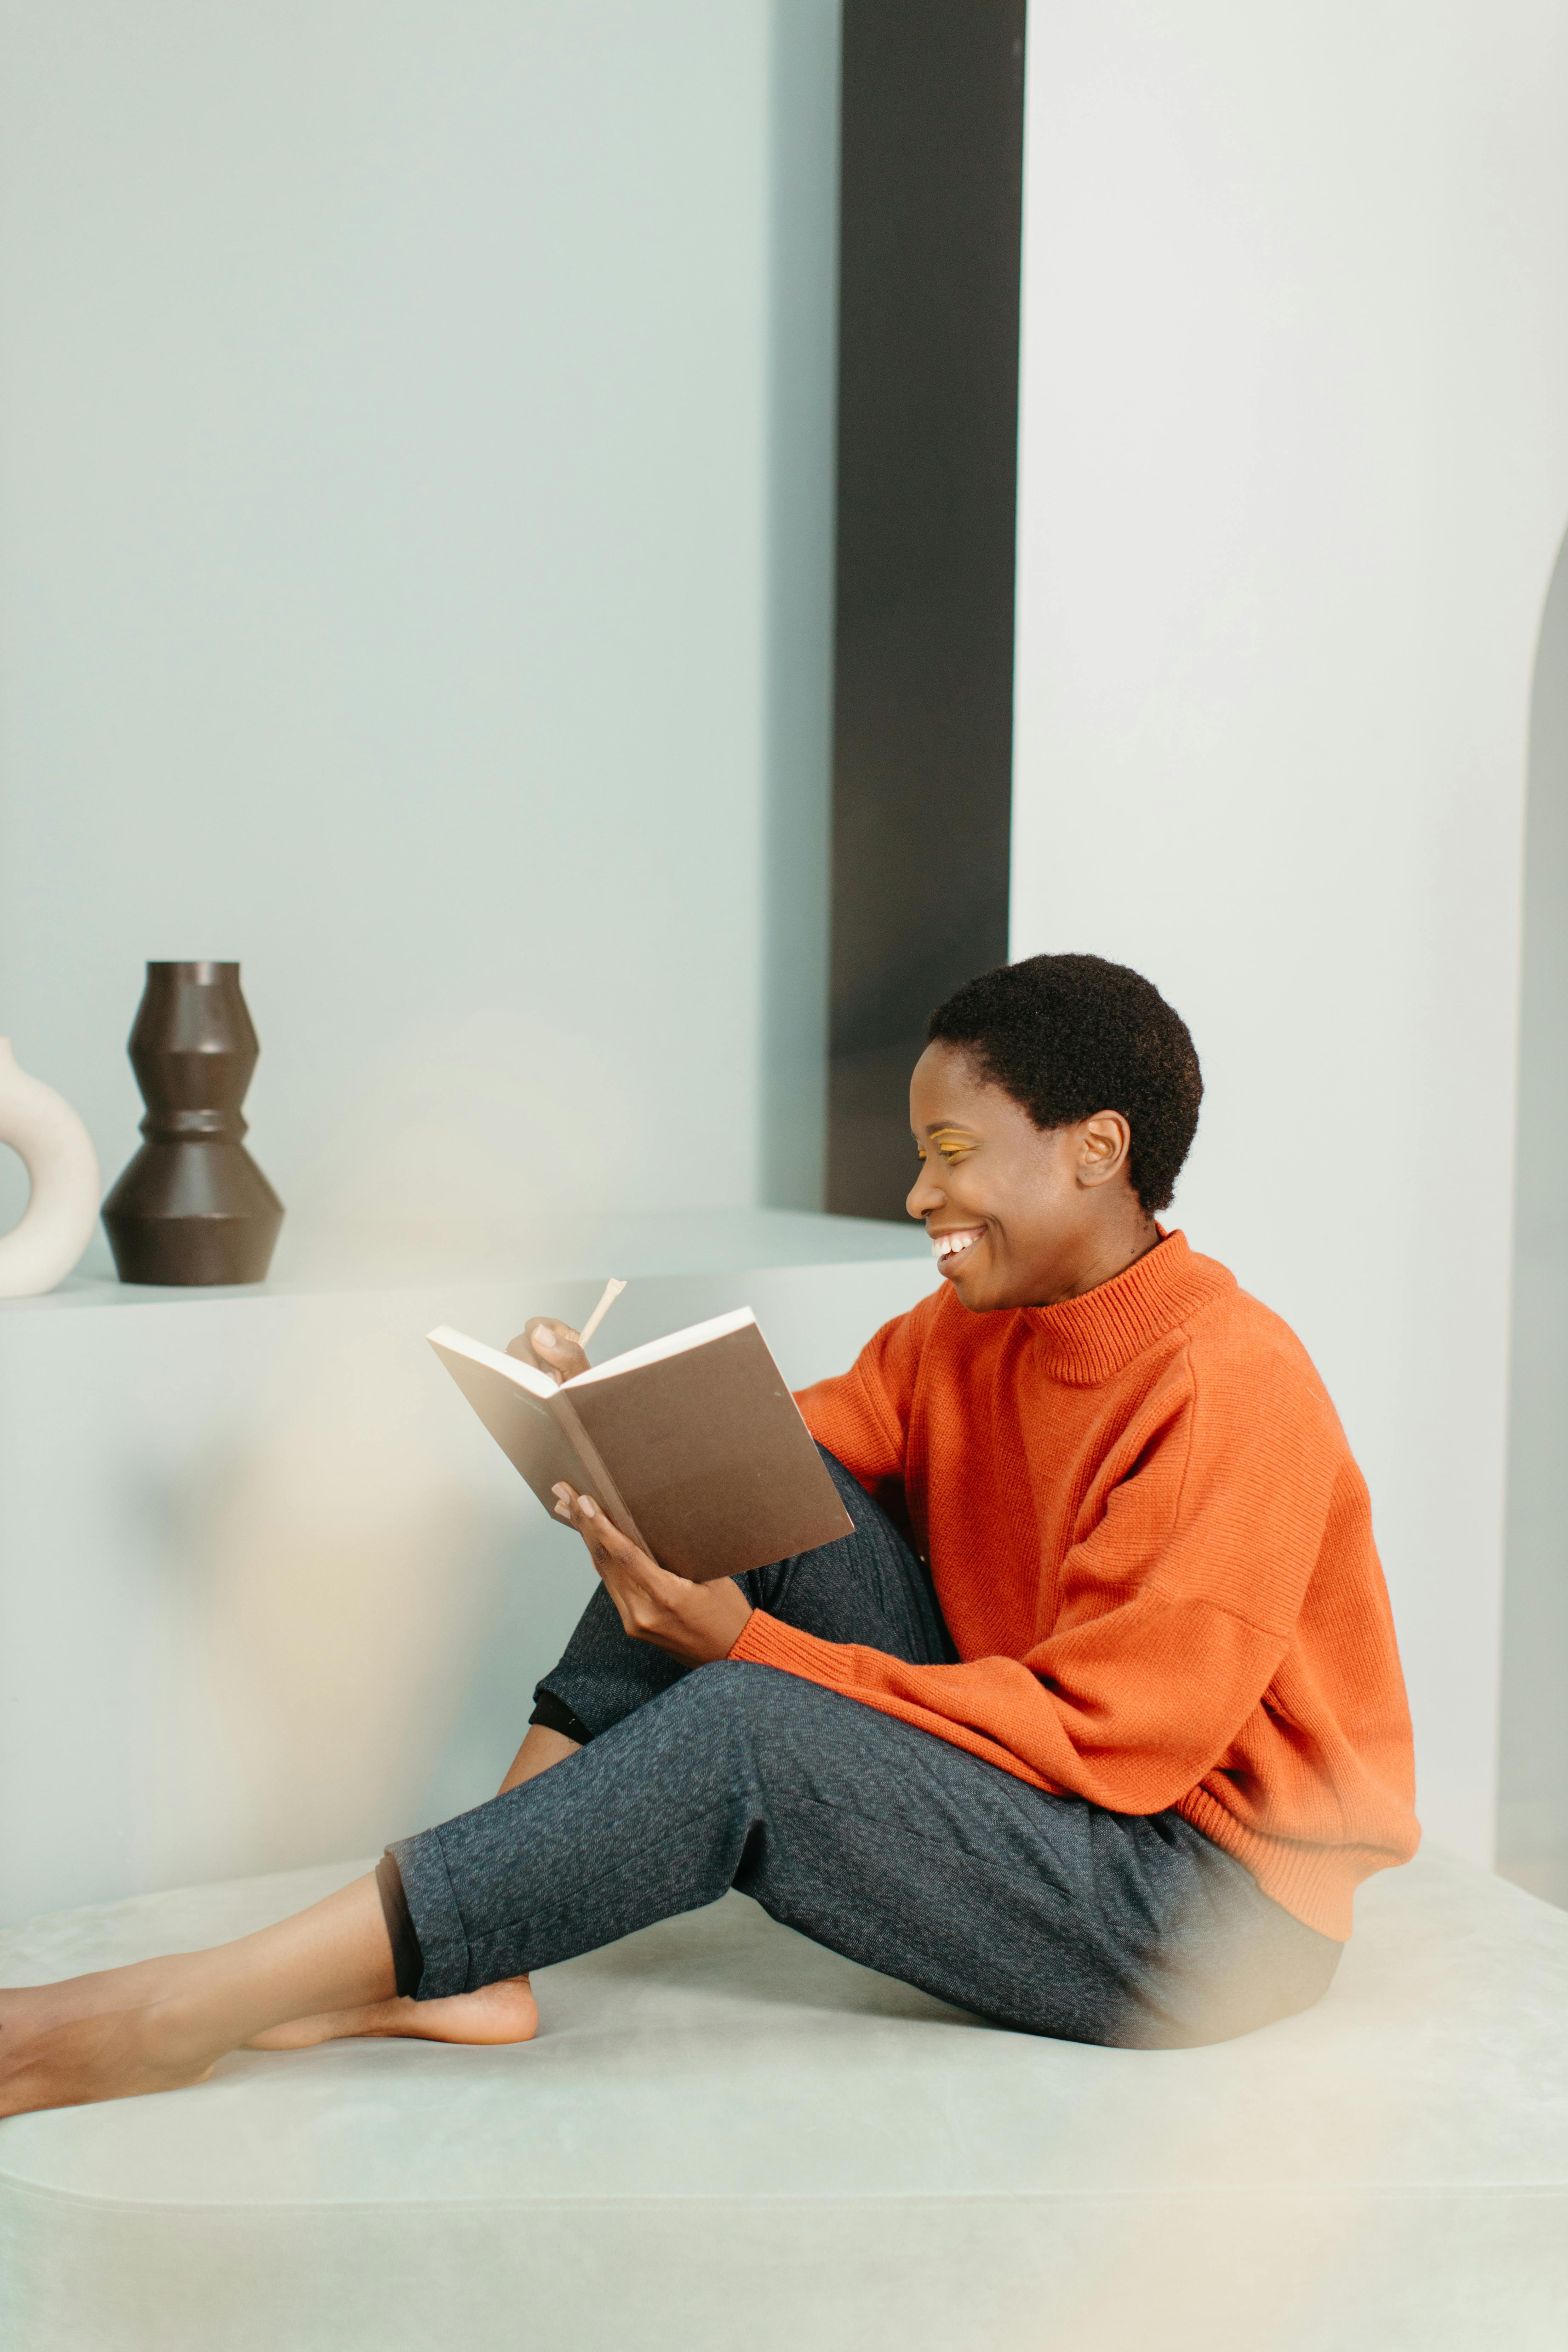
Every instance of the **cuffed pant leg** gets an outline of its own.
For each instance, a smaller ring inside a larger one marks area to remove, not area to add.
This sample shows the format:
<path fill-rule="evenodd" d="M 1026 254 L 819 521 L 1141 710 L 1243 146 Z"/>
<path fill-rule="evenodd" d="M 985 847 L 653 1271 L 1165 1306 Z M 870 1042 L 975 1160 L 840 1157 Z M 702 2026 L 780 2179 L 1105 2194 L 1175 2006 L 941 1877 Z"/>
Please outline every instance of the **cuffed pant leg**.
<path fill-rule="evenodd" d="M 596 1948 L 655 1920 L 707 1905 L 733 1885 L 816 1942 L 1007 2026 L 1087 2042 L 1160 2047 L 1217 2039 L 1307 2005 L 1326 1985 L 1338 1949 L 1264 1898 L 1242 1869 L 1175 1816 L 1126 1817 L 1048 1795 L 919 1729 L 772 1667 L 727 1661 L 700 1668 L 553 1769 L 394 1851 L 426 1960 L 420 1999 L 460 1991 Z"/>
<path fill-rule="evenodd" d="M 654 1921 L 714 1902 L 732 1885 L 758 1807 L 749 1758 L 755 1742 L 752 1709 L 731 1684 L 771 1676 L 769 1669 L 725 1662 L 698 1669 L 603 1733 L 580 1753 L 455 1820 L 392 1846 L 425 1962 L 418 1996 L 423 2000 L 458 1993 L 599 1948 Z"/>

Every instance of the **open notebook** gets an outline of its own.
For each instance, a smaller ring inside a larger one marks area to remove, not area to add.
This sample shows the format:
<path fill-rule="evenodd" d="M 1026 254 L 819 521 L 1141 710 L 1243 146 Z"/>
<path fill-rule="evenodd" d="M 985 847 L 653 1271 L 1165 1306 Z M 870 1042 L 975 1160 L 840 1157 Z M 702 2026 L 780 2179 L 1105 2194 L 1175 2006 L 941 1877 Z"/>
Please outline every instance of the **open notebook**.
<path fill-rule="evenodd" d="M 428 1333 L 428 1340 L 485 1425 L 548 1511 L 553 1512 L 552 1485 L 563 1480 L 591 1495 L 631 1540 L 670 1571 L 699 1582 L 742 1572 L 845 1537 L 853 1527 L 751 1311 L 744 1309 L 701 1323 L 597 1365 L 558 1387 L 549 1375 L 445 1326 Z"/>

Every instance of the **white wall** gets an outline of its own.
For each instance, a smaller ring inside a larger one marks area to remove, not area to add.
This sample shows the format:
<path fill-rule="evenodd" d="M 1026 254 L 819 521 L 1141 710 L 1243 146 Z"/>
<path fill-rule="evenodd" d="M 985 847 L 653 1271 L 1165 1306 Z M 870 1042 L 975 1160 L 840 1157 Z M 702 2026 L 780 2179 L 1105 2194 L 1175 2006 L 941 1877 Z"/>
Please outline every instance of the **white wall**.
<path fill-rule="evenodd" d="M 1495 1772 L 1521 843 L 1531 663 L 1543 598 L 1568 510 L 1568 11 L 1559 0 L 1036 1 L 1029 44 L 1013 954 L 1090 947 L 1149 971 L 1192 1024 L 1205 1064 L 1208 1106 L 1176 1213 L 1187 1232 L 1298 1328 L 1327 1378 L 1370 1480 L 1417 1724 L 1421 1809 L 1429 1831 L 1483 1858 L 1491 1849 Z"/>
<path fill-rule="evenodd" d="M 237 956 L 265 1052 L 249 1105 L 255 1152 L 289 1206 L 280 1267 L 314 1236 L 466 1247 L 560 1210 L 819 1197 L 830 576 L 837 0 L 312 0 L 310 5 L 0 0 L 0 1032 L 88 1117 L 109 1181 L 134 1149 L 140 1108 L 122 1051 L 147 957 Z M 787 1076 L 786 1165 L 761 1164 L 771 1064 Z M 20 1209 L 18 1171 L 6 1162 L 0 1225 Z"/>

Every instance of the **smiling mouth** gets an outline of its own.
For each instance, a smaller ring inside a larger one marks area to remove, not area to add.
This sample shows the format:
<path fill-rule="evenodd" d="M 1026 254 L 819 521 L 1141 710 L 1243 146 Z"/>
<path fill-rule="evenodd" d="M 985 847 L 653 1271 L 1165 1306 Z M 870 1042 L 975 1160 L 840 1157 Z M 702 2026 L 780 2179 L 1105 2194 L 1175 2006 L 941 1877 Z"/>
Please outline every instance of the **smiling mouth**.
<path fill-rule="evenodd" d="M 951 1230 L 930 1234 L 932 1253 L 940 1272 L 948 1276 L 957 1271 L 972 1250 L 984 1238 L 984 1227 Z"/>

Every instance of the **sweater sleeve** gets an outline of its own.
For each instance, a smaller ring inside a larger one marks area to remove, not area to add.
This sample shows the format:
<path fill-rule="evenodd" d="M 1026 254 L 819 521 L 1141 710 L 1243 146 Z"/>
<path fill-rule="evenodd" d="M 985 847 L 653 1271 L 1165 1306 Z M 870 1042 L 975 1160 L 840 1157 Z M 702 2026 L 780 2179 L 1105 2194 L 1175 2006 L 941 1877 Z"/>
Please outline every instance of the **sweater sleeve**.
<path fill-rule="evenodd" d="M 1040 1616 L 1050 1631 L 1020 1658 L 993 1655 L 950 1666 L 916 1666 L 864 1646 L 830 1643 L 754 1612 L 731 1655 L 776 1665 L 926 1728 L 1046 1786 L 1123 1813 L 1152 1814 L 1176 1804 L 1218 1763 L 1260 1702 L 1285 1653 L 1321 1546 L 1339 1468 L 1349 1459 L 1326 1395 L 1292 1363 L 1252 1360 L 1231 1373 L 1237 1393 L 1205 1407 L 1185 1362 L 1153 1400 L 1100 1519 L 1067 1554 Z M 1224 1433 L 1249 1430 L 1247 1445 Z"/>

